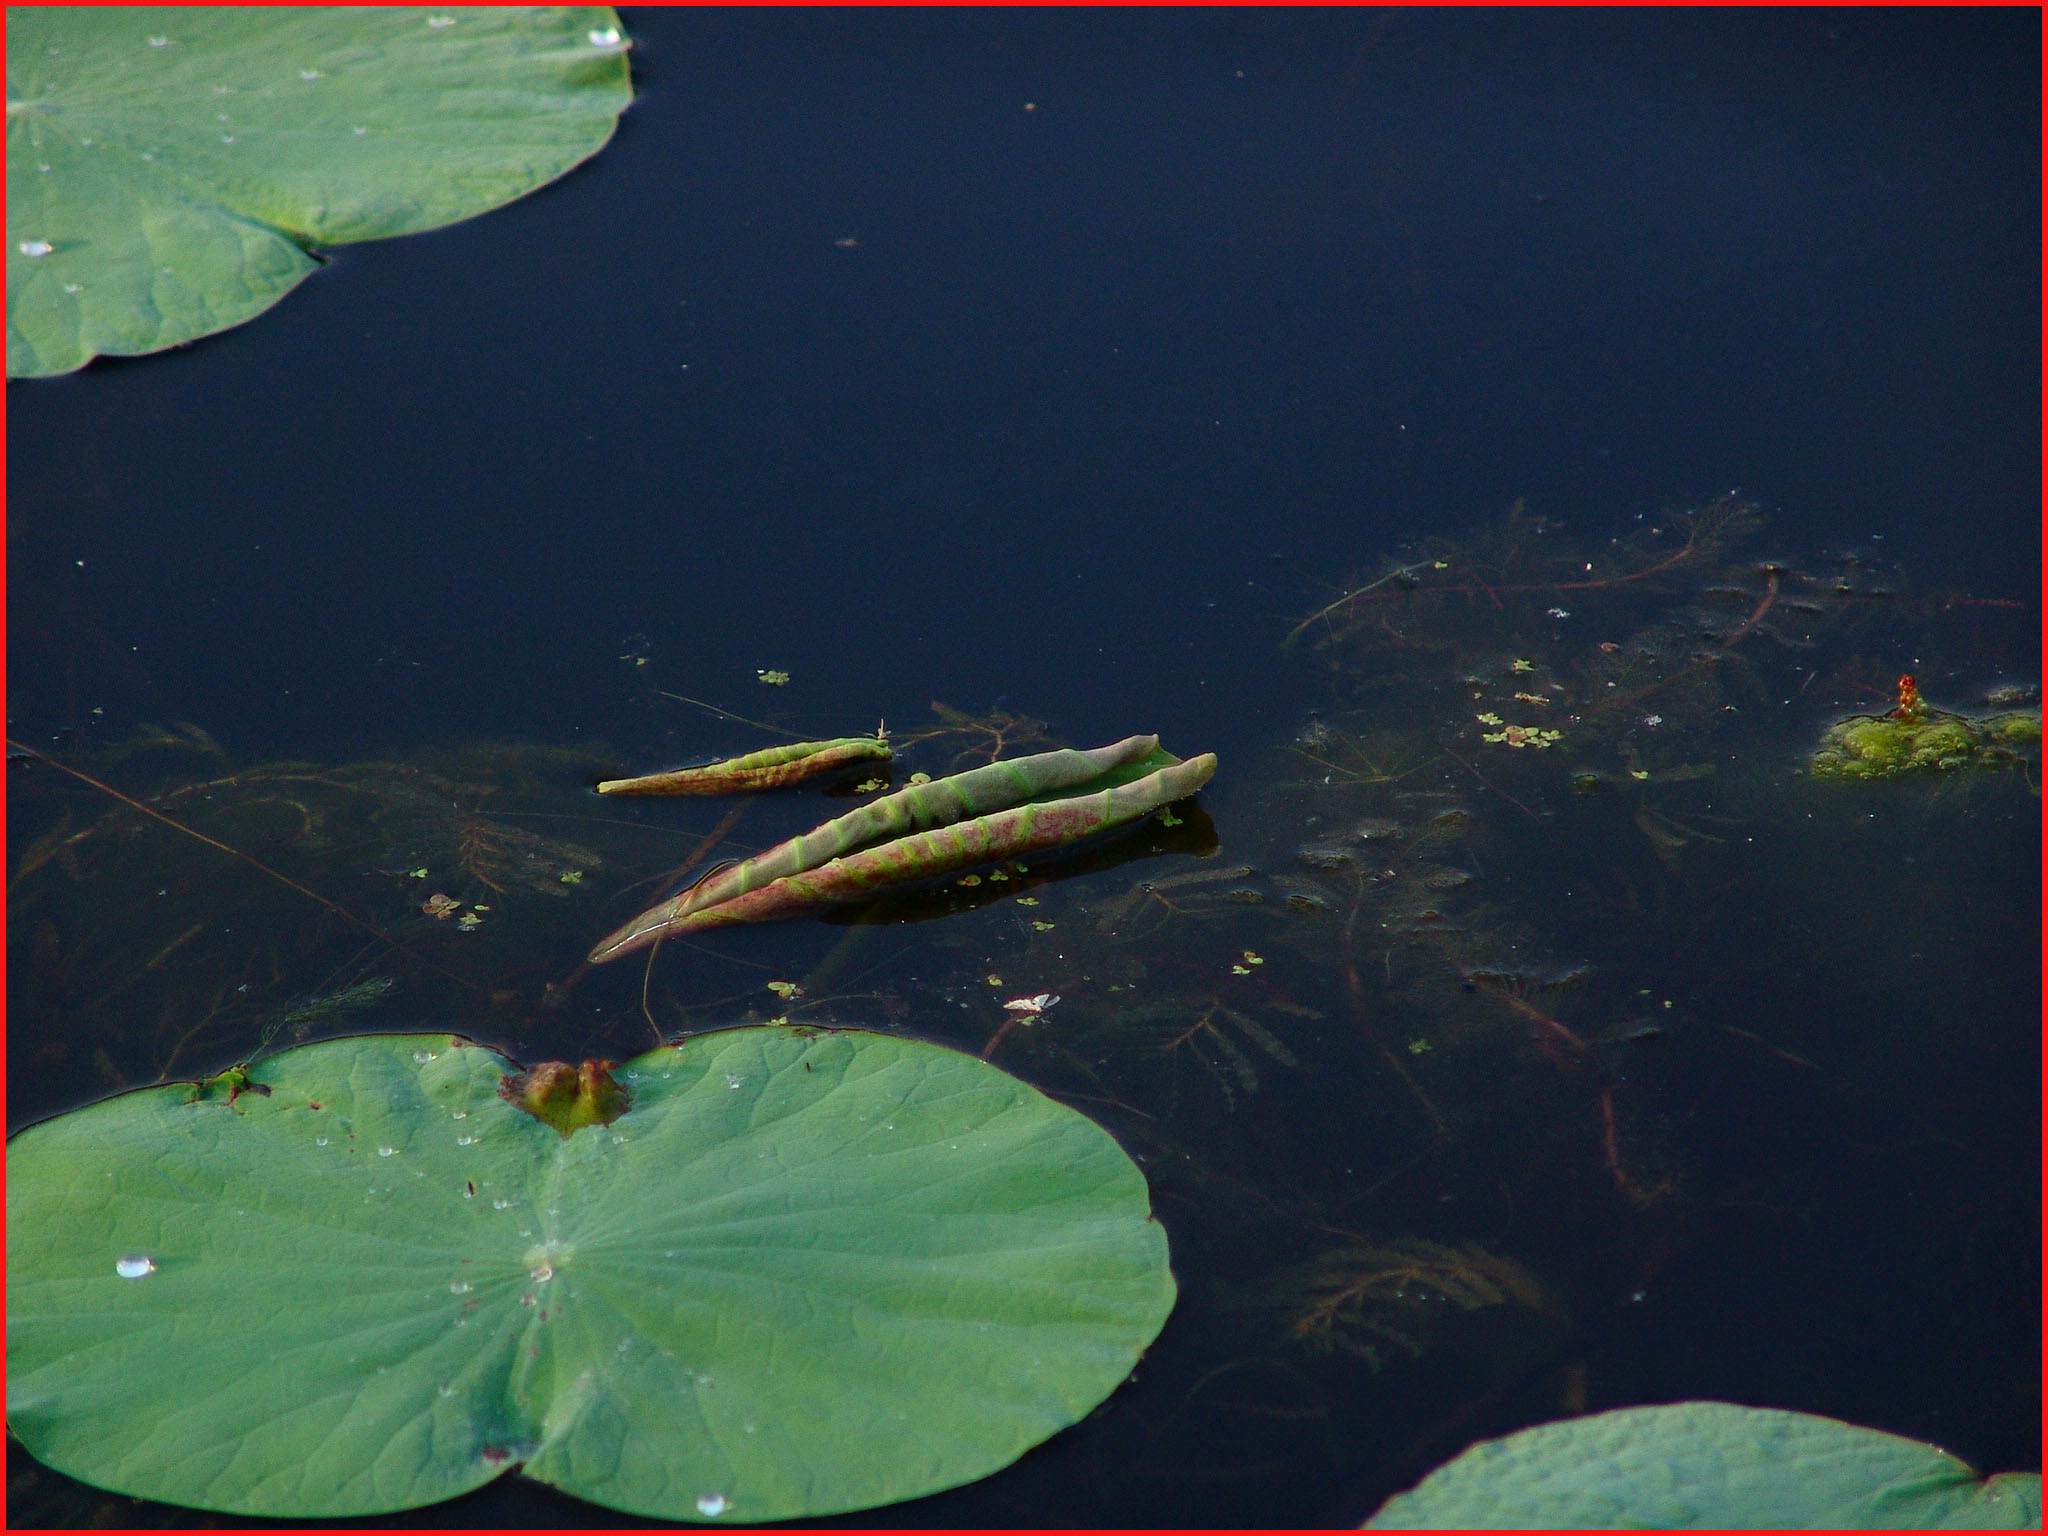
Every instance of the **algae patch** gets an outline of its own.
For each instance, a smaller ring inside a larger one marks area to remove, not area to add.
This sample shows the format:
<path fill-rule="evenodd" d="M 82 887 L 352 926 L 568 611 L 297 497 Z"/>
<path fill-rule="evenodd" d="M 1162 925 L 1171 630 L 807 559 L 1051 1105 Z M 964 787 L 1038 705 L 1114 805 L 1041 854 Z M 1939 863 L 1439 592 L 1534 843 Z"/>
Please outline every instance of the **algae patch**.
<path fill-rule="evenodd" d="M 1812 773 L 1823 778 L 1861 779 L 2000 766 L 2038 759 L 2042 723 L 2037 712 L 2022 710 L 1973 717 L 1928 708 L 1902 684 L 1902 706 L 1884 715 L 1852 717 L 1830 726 L 1811 759 Z"/>

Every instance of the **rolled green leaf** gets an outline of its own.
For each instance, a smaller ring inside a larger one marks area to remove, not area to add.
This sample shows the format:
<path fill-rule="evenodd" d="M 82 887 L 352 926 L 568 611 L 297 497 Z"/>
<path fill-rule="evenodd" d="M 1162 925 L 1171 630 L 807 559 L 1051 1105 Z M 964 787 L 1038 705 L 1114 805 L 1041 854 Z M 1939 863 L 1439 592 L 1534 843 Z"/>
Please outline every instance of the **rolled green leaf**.
<path fill-rule="evenodd" d="M 799 873 L 874 842 L 997 811 L 1084 784 L 1147 759 L 1157 751 L 1157 735 L 1134 736 L 1094 751 L 1063 749 L 1012 760 L 999 761 L 940 780 L 908 786 L 773 847 L 751 859 L 712 874 L 689 889 L 636 916 L 593 949 L 591 960 L 596 964 L 640 946 L 686 915 L 760 888 L 781 877 Z"/>
<path fill-rule="evenodd" d="M 593 950 L 595 964 L 645 945 L 664 933 L 686 933 L 723 925 L 766 921 L 870 897 L 879 890 L 942 875 L 978 864 L 1064 846 L 1128 823 L 1198 791 L 1212 776 L 1218 761 L 1212 752 L 1093 794 L 1030 804 L 918 833 L 775 880 L 755 890 L 639 930 L 630 925 Z"/>
<path fill-rule="evenodd" d="M 601 781 L 596 787 L 599 794 L 705 796 L 776 787 L 805 780 L 857 762 L 892 759 L 892 748 L 880 737 L 858 737 L 792 744 L 702 766 L 631 778 Z"/>

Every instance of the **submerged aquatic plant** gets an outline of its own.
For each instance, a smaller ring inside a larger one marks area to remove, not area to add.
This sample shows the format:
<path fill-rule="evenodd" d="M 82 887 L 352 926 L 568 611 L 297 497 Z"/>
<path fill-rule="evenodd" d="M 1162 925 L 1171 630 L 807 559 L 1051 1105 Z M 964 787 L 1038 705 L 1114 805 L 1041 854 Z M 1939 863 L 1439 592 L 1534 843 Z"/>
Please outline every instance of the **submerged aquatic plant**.
<path fill-rule="evenodd" d="M 493 810 L 509 796 L 502 776 L 494 773 L 482 781 L 460 779 L 422 764 L 374 763 L 328 770 L 327 780 L 373 800 L 372 819 L 387 828 L 416 868 L 427 867 L 432 877 L 455 874 L 501 897 L 517 892 L 559 899 L 569 894 L 585 873 L 603 866 L 605 858 L 590 847 L 518 827 Z"/>
<path fill-rule="evenodd" d="M 1388 1348 L 1415 1359 L 1423 1355 L 1445 1313 L 1513 1305 L 1538 1313 L 1562 1315 L 1561 1304 L 1529 1270 L 1468 1240 L 1455 1246 L 1416 1236 L 1403 1236 L 1377 1243 L 1358 1236 L 1275 1278 L 1269 1302 L 1284 1318 L 1284 1337 L 1315 1352 L 1348 1354 L 1364 1361 L 1375 1373 L 1385 1367 Z"/>
<path fill-rule="evenodd" d="M 1265 884 L 1252 866 L 1239 864 L 1216 868 L 1196 868 L 1165 876 L 1149 876 L 1138 881 L 1121 894 L 1092 909 L 1095 931 L 1127 942 L 1154 932 L 1179 916 L 1220 916 L 1230 907 L 1258 905 L 1268 900 Z"/>
<path fill-rule="evenodd" d="M 601 756 L 581 751 L 481 744 L 405 762 L 209 764 L 197 779 L 117 751 L 115 765 L 31 755 L 12 783 L 20 848 L 9 884 L 10 999 L 19 1040 L 39 1040 L 42 1066 L 87 1066 L 109 1088 L 154 1079 L 206 1056 L 236 1058 L 270 1035 L 287 1042 L 334 1030 L 343 1007 L 362 1015 L 379 988 L 402 983 L 412 1007 L 448 1011 L 482 1029 L 485 1017 L 569 970 L 587 941 L 583 876 L 662 831 L 612 825 L 594 814 L 583 787 Z"/>
<path fill-rule="evenodd" d="M 1406 631 L 1403 624 L 1445 599 L 1475 600 L 1497 612 L 1507 612 L 1506 599 L 1532 599 L 1548 619 L 1569 620 L 1573 614 L 1556 603 L 1559 596 L 1622 588 L 1710 569 L 1727 545 L 1757 526 L 1756 507 L 1734 495 L 1720 499 L 1695 513 L 1671 513 L 1630 540 L 1617 539 L 1595 557 L 1548 536 L 1562 525 L 1529 513 L 1519 499 L 1500 524 L 1459 545 L 1442 540 L 1427 541 L 1420 558 L 1392 564 L 1301 621 L 1282 642 L 1289 645 L 1313 631 L 1323 631 L 1316 643 L 1322 647 L 1353 634 L 1378 632 L 1380 642 L 1440 649 L 1444 642 Z"/>
<path fill-rule="evenodd" d="M 950 763 L 954 769 L 977 757 L 986 762 L 998 761 L 1005 751 L 1052 741 L 1044 721 L 997 708 L 979 717 L 934 700 L 930 706 L 940 723 L 936 726 L 900 737 L 899 745 L 907 746 L 933 740 L 968 738 L 973 743 L 956 751 Z"/>
<path fill-rule="evenodd" d="M 1421 749 L 1446 756 L 1468 778 L 1531 815 L 1541 814 L 1526 789 L 1591 772 L 1586 759 L 1633 746 L 1654 747 L 1681 735 L 1728 734 L 1748 707 L 1804 685 L 1772 673 L 1794 656 L 1813 678 L 1803 654 L 1854 618 L 1887 612 L 1891 594 L 1860 568 L 1796 569 L 1782 560 L 1745 558 L 1738 548 L 1761 524 L 1754 505 L 1728 496 L 1693 512 L 1645 518 L 1632 533 L 1590 548 L 1561 537 L 1562 526 L 1515 507 L 1501 523 L 1460 544 L 1439 540 L 1304 620 L 1289 639 L 1311 636 L 1348 687 L 1371 697 L 1378 731 L 1407 716 L 1406 751 L 1377 750 L 1370 756 L 1399 762 Z M 1356 771 L 1311 740 L 1298 743 L 1339 771 Z M 1319 721 L 1314 736 L 1340 742 L 1344 732 Z"/>
<path fill-rule="evenodd" d="M 1064 1017 L 1060 1034 L 1083 1046 L 1097 1063 L 1114 1062 L 1126 1071 L 1166 1076 L 1168 1105 L 1178 1101 L 1177 1081 L 1183 1061 L 1198 1068 L 1229 1110 L 1236 1107 L 1238 1095 L 1258 1093 L 1262 1081 L 1255 1054 L 1286 1070 L 1300 1067 L 1300 1058 L 1279 1034 L 1249 1014 L 1213 995 L 1205 999 L 1174 997 L 1138 1002 L 1122 988 L 1106 997 L 1090 998 L 1085 1006 Z M 983 1059 L 992 1059 L 1017 1029 L 1031 1025 L 1039 1009 L 1008 1017 L 982 1048 Z"/>

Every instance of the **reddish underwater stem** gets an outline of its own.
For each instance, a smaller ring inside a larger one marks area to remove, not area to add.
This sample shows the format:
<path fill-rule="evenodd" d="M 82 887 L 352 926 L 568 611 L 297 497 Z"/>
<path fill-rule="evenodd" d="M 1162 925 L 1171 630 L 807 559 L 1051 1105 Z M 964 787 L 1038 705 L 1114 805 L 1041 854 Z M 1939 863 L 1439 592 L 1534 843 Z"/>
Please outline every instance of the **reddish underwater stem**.
<path fill-rule="evenodd" d="M 61 771 L 174 830 L 225 853 L 323 906 L 347 923 L 367 933 L 421 965 L 472 990 L 479 990 L 474 984 L 417 954 L 413 950 L 347 909 L 236 848 L 200 832 L 144 804 L 83 771 L 7 737 L 6 745 Z"/>
<path fill-rule="evenodd" d="M 1450 1137 L 1450 1126 L 1434 1103 L 1406 1067 L 1387 1045 L 1372 1022 L 1353 954 L 1355 927 L 1362 902 L 1360 898 L 1353 901 L 1346 919 L 1341 953 L 1343 973 L 1361 1031 L 1425 1113 L 1439 1136 Z"/>

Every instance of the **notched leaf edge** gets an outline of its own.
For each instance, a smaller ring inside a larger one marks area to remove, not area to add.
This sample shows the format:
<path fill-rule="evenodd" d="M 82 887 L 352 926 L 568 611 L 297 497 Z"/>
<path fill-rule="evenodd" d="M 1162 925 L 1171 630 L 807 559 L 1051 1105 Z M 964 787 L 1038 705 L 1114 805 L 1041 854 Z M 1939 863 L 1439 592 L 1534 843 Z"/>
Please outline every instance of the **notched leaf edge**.
<path fill-rule="evenodd" d="M 556 1130 L 565 1139 L 578 1130 L 593 1125 L 608 1125 L 630 1109 L 630 1093 L 609 1074 L 618 1063 L 601 1059 L 585 1059 L 578 1068 L 562 1061 L 542 1062 L 525 1071 L 503 1075 L 498 1088 L 500 1097 Z"/>

